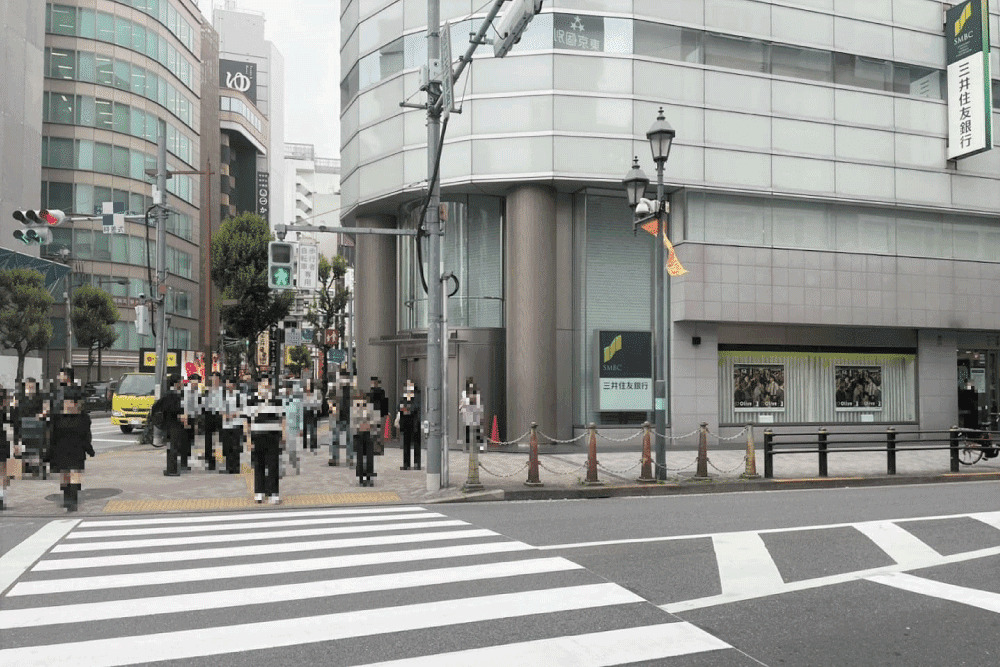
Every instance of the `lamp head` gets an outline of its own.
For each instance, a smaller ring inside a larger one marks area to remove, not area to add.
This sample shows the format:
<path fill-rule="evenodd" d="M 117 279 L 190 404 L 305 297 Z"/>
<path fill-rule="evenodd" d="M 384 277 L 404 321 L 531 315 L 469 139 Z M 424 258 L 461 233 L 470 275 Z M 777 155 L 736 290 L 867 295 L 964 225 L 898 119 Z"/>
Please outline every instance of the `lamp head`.
<path fill-rule="evenodd" d="M 663 109 L 661 106 L 656 120 L 646 135 L 650 145 L 654 161 L 658 164 L 664 162 L 668 159 L 669 155 L 675 135 L 675 130 L 666 122 Z"/>
<path fill-rule="evenodd" d="M 622 182 L 626 191 L 629 207 L 634 209 L 645 194 L 646 189 L 649 184 L 649 180 L 639 166 L 638 159 L 636 155 L 632 167 L 626 175 Z"/>

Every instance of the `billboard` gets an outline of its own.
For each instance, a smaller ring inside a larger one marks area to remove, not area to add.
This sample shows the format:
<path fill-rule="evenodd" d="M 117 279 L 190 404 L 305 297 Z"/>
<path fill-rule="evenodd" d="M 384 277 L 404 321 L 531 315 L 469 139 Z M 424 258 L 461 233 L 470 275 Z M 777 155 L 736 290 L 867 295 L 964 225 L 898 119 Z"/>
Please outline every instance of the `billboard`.
<path fill-rule="evenodd" d="M 733 407 L 736 412 L 783 412 L 785 408 L 785 368 L 783 364 L 733 364 Z"/>
<path fill-rule="evenodd" d="M 947 159 L 952 160 L 966 157 L 988 150 L 992 147 L 992 98 L 990 64 L 989 15 L 987 0 L 967 0 L 947 10 L 945 26 L 947 72 L 948 140 Z"/>
<path fill-rule="evenodd" d="M 243 93 L 253 104 L 257 105 L 257 64 L 250 62 L 236 61 L 224 59 L 219 60 L 220 87 L 224 90 L 231 90 Z"/>
<path fill-rule="evenodd" d="M 652 337 L 650 331 L 598 330 L 597 334 L 598 346 L 598 405 L 600 411 L 649 411 L 653 409 L 652 354 Z"/>
<path fill-rule="evenodd" d="M 878 366 L 859 366 L 837 365 L 835 369 L 835 407 L 837 411 L 880 411 L 882 407 L 882 368 Z"/>

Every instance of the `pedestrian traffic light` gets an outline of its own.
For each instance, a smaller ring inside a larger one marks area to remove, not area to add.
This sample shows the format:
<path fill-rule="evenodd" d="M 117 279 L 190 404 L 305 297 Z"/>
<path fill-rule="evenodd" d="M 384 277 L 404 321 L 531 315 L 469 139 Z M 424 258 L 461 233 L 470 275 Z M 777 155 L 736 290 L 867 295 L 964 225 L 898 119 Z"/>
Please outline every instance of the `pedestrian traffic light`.
<path fill-rule="evenodd" d="M 294 258 L 294 244 L 286 242 L 274 241 L 269 243 L 268 252 L 268 287 L 272 289 L 289 290 L 294 288 L 294 277 L 295 273 Z"/>
<path fill-rule="evenodd" d="M 37 243 L 41 245 L 51 243 L 52 235 L 49 228 L 61 224 L 66 218 L 63 211 L 55 209 L 42 209 L 37 211 L 33 210 L 18 210 L 13 212 L 13 218 L 24 225 L 13 232 L 14 238 L 27 245 Z"/>

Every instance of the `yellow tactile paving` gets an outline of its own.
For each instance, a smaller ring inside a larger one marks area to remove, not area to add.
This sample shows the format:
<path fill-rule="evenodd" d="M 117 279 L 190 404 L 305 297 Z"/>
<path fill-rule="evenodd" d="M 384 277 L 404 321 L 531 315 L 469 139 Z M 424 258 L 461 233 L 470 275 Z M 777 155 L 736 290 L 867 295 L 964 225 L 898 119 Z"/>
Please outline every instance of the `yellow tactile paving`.
<path fill-rule="evenodd" d="M 257 504 L 252 497 L 231 497 L 227 498 L 126 500 L 112 500 L 104 507 L 103 512 L 114 513 L 219 510 L 270 506 Z M 394 492 L 358 492 L 354 493 L 311 494 L 292 496 L 288 496 L 282 499 L 282 506 L 302 506 L 398 502 L 402 499 Z"/>

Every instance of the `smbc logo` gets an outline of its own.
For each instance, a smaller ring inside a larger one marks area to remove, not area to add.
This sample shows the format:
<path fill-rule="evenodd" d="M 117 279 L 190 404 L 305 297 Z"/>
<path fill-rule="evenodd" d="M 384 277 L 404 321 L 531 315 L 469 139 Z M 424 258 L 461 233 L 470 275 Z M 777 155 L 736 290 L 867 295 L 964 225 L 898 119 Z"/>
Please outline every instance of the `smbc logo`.
<path fill-rule="evenodd" d="M 968 21 L 972 16 L 972 4 L 970 3 L 964 8 L 955 24 L 955 35 L 958 36 Z"/>
<path fill-rule="evenodd" d="M 241 72 L 228 72 L 226 75 L 226 84 L 227 88 L 242 92 L 247 92 L 251 85 L 251 79 L 245 74 Z"/>

